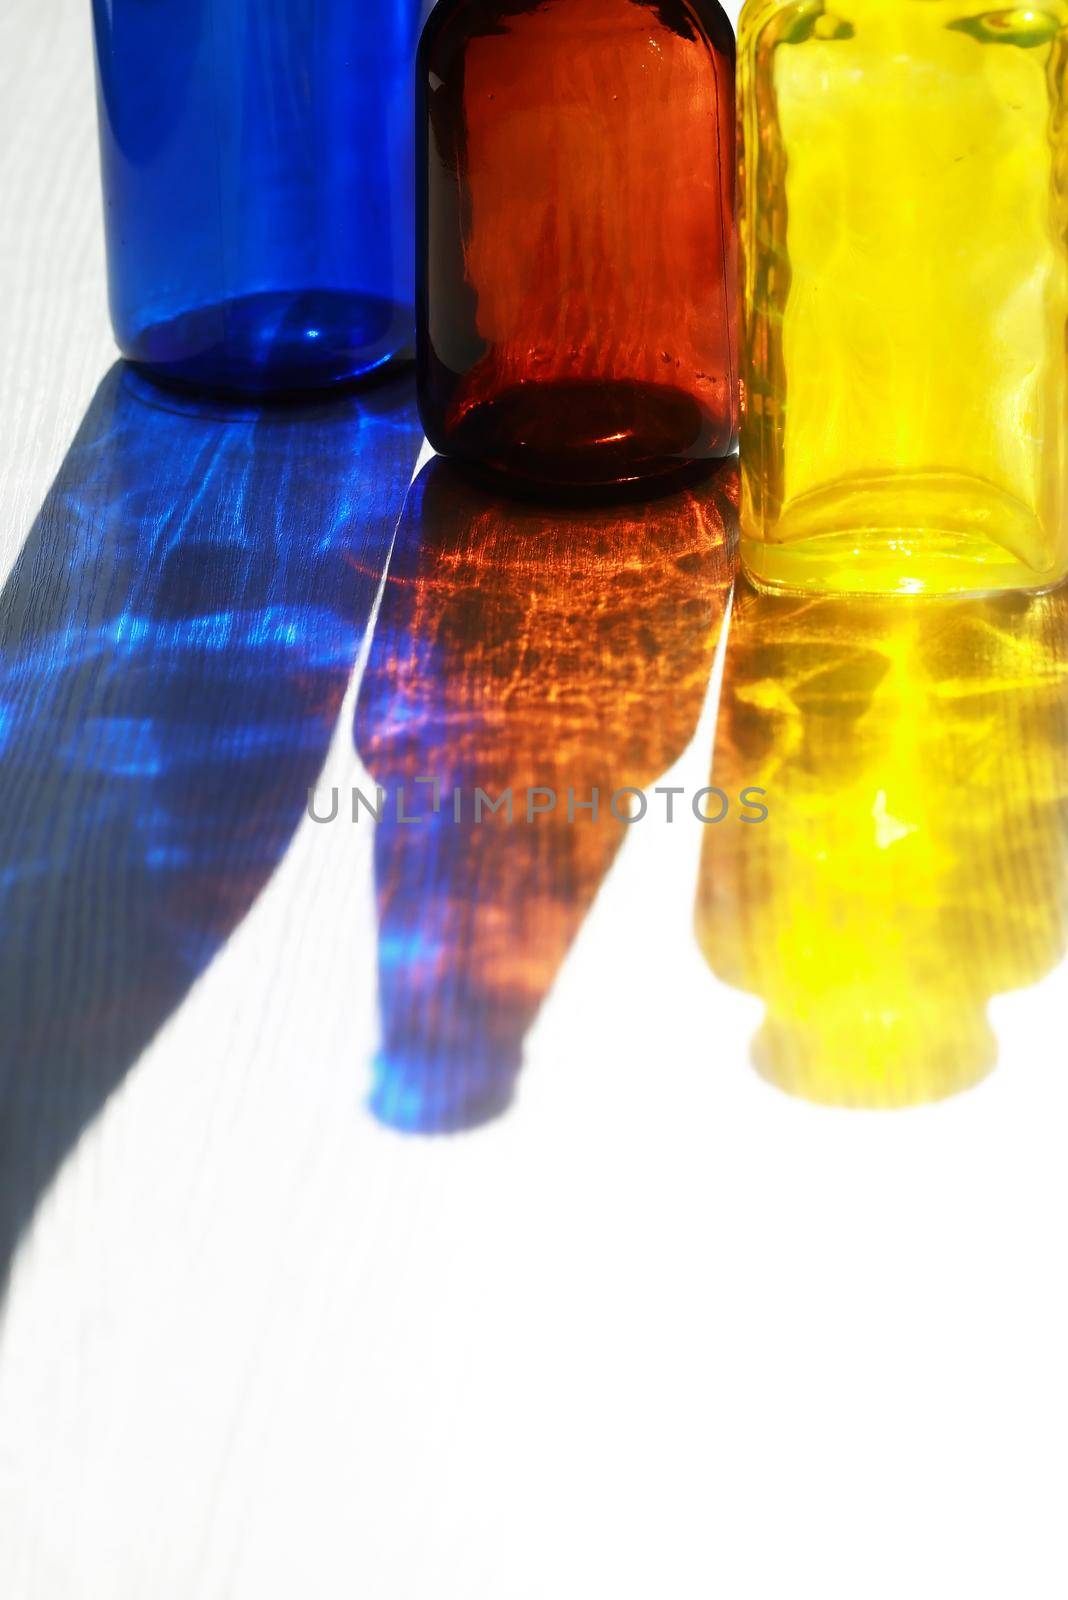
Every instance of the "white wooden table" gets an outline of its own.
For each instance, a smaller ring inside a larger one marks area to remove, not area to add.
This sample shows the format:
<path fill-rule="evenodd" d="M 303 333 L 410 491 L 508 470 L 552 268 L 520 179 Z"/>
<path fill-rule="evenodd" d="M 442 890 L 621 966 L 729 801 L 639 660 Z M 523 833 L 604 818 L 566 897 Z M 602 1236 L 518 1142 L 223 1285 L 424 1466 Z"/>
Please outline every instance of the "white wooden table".
<path fill-rule="evenodd" d="M 199 421 L 162 411 L 139 431 L 106 324 L 87 7 L 79 0 L 25 0 L 0 12 L 0 478 L 4 712 L 17 734 L 0 748 L 0 882 L 12 911 L 0 928 L 3 1217 L 14 1249 L 0 1335 L 0 1592 L 8 1600 L 326 1600 L 356 1594 L 387 1600 L 902 1599 L 1061 1600 L 1068 1580 L 1068 1323 L 1064 1254 L 1068 1183 L 1059 713 L 1064 639 L 1060 608 L 998 618 L 988 708 L 965 628 L 939 669 L 940 625 L 925 621 L 926 700 L 883 707 L 863 771 L 929 771 L 934 801 L 875 787 L 864 838 L 845 772 L 821 811 L 817 763 L 877 692 L 869 640 L 769 613 L 766 657 L 743 600 L 716 645 L 720 569 L 680 567 L 703 607 L 671 672 L 652 679 L 689 591 L 668 587 L 666 609 L 598 587 L 590 530 L 552 547 L 578 573 L 572 617 L 557 566 L 523 568 L 502 512 L 490 518 L 472 610 L 430 586 L 430 618 L 449 670 L 424 705 L 418 672 L 389 676 L 413 624 L 410 588 L 464 557 L 460 527 L 432 548 L 402 503 L 421 447 L 401 390 L 376 391 L 339 418 L 205 440 L 231 521 L 145 543 L 146 504 L 179 508 Z M 520 859 L 499 844 L 485 880 L 455 862 L 384 835 L 368 824 L 319 826 L 303 812 L 304 788 L 374 791 L 413 711 L 444 717 L 434 749 L 450 756 L 450 708 L 477 705 L 471 772 L 500 745 L 534 772 L 545 726 L 572 729 L 575 771 L 593 740 L 604 761 L 629 738 L 643 789 L 707 785 L 723 688 L 717 773 L 769 784 L 768 852 L 738 879 L 739 830 L 716 834 L 715 976 L 693 933 L 705 829 L 692 819 L 630 827 L 569 892 L 565 835 Z M 997 1068 L 974 1090 L 895 1114 L 826 1109 L 770 1088 L 749 1062 L 764 1004 L 727 982 L 732 964 L 776 986 L 779 919 L 816 929 L 836 962 L 853 930 L 901 960 L 901 930 L 922 942 L 927 996 L 942 886 L 959 895 L 946 953 L 946 995 L 988 970 Z M 425 895 L 427 927 L 440 927 L 442 888 L 499 910 L 503 934 L 448 948 L 449 978 L 463 996 L 506 993 L 523 1068 L 512 1107 L 471 1133 L 415 1137 L 386 1129 L 367 1110 L 387 923 L 410 961 L 419 920 L 381 900 L 383 870 Z M 783 889 L 799 795 L 817 821 L 804 896 Z M 915 722 L 962 685 L 974 710 L 915 755 Z M 898 906 L 880 854 L 911 838 L 935 865 L 903 872 Z M 241 526 L 263 540 L 272 495 L 289 531 L 242 560 Z M 781 704 L 810 743 L 767 750 Z M 855 897 L 826 865 L 832 846 L 859 863 Z M 353 430 L 376 469 L 342 482 Z M 320 470 L 291 475 L 311 428 Z"/>

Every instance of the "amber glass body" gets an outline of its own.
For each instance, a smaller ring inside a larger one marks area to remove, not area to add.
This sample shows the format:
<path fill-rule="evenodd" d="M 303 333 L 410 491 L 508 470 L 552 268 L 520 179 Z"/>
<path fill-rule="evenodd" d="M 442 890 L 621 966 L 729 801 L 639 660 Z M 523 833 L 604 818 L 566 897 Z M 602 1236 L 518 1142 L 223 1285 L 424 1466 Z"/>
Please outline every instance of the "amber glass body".
<path fill-rule="evenodd" d="M 444 0 L 430 17 L 419 51 L 418 363 L 421 414 L 428 437 L 438 451 L 534 485 L 604 485 L 631 482 L 729 453 L 736 444 L 734 40 L 730 24 L 714 0 L 522 0 Z"/>

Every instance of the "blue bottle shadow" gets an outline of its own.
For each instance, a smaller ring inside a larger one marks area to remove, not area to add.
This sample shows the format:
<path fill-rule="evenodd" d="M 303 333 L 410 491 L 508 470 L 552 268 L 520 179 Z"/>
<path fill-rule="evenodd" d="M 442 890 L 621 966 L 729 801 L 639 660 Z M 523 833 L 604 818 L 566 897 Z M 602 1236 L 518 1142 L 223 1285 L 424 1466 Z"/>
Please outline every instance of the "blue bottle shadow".
<path fill-rule="evenodd" d="M 625 786 L 647 789 L 676 761 L 696 732 L 734 572 L 736 464 L 726 462 L 697 485 L 625 506 L 560 506 L 508 501 L 438 457 L 414 481 L 402 518 L 356 711 L 356 748 L 384 797 L 375 840 L 381 1042 L 374 1064 L 371 1108 L 381 1122 L 404 1132 L 438 1133 L 468 1129 L 502 1113 L 512 1099 L 526 1037 L 626 835 L 628 824 L 610 812 L 610 797 Z M 528 790 L 553 790 L 557 804 L 527 820 Z M 479 787 L 493 803 L 510 790 L 513 811 L 473 813 Z M 595 787 L 601 803 L 596 821 L 587 807 Z M 578 804 L 569 816 L 568 790 Z"/>
<path fill-rule="evenodd" d="M 287 848 L 321 766 L 374 603 L 421 437 L 409 381 L 392 382 L 355 399 L 301 411 L 206 409 L 161 395 L 119 364 L 102 381 L 0 598 L 0 1232 L 0 1279 L 41 1194 L 75 1141 L 254 902 Z"/>

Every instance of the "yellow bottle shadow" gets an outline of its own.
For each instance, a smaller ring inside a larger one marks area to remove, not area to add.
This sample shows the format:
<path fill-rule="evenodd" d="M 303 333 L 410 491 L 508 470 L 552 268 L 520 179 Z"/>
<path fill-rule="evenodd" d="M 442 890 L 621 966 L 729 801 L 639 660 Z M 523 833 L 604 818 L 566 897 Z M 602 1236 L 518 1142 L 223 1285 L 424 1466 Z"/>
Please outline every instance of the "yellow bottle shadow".
<path fill-rule="evenodd" d="M 715 974 L 762 999 L 768 1011 L 753 1048 L 754 1065 L 774 1085 L 817 1103 L 888 1109 L 937 1100 L 978 1083 L 996 1063 L 997 1043 L 987 1016 L 991 997 L 1034 984 L 1059 962 L 1066 949 L 1068 773 L 1068 590 L 1031 598 L 1011 595 L 975 601 L 802 599 L 758 593 L 743 580 L 736 594 L 714 758 L 714 782 L 729 790 L 754 785 L 767 789 L 768 822 L 731 831 L 710 829 L 703 858 L 697 909 L 697 938 Z"/>

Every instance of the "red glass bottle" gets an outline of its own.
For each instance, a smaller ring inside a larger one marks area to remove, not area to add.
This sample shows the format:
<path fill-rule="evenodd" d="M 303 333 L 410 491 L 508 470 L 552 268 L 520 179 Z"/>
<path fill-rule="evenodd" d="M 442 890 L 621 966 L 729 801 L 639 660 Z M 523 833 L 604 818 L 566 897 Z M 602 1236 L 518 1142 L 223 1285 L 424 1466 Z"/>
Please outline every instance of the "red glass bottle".
<path fill-rule="evenodd" d="M 736 444 L 734 141 L 734 38 L 729 22 L 715 0 L 442 0 L 428 22 L 420 48 L 417 85 L 420 98 L 419 389 L 423 427 L 437 450 L 532 484 L 598 485 L 628 482 L 729 453 Z"/>

